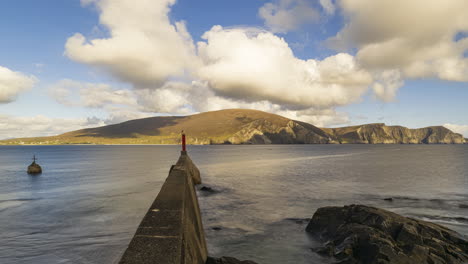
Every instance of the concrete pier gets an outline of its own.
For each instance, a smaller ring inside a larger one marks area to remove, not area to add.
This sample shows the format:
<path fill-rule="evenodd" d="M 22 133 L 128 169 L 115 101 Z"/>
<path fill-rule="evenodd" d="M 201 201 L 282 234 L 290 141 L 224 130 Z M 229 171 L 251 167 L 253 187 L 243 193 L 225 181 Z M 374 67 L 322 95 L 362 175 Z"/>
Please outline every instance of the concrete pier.
<path fill-rule="evenodd" d="M 202 183 L 199 171 L 185 151 L 182 151 L 179 159 L 176 164 L 171 167 L 169 174 L 157 197 L 144 217 L 127 249 L 123 255 L 119 263 L 124 264 L 143 264 L 148 263 L 171 264 L 205 264 L 207 257 L 207 248 L 198 201 L 194 185 Z"/>

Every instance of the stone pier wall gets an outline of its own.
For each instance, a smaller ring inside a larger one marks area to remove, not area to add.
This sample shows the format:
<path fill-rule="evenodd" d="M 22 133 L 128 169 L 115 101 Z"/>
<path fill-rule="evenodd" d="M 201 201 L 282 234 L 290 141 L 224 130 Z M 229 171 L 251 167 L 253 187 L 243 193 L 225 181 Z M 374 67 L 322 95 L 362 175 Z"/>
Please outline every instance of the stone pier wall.
<path fill-rule="evenodd" d="M 186 152 L 182 152 L 180 157 L 176 164 L 171 167 L 169 174 L 157 197 L 144 217 L 127 249 L 120 260 L 120 264 L 140 264 L 149 263 L 172 264 L 205 264 L 207 257 L 207 248 L 205 238 L 197 196 L 194 185 L 201 183 L 200 173 L 197 167 L 195 166 Z"/>

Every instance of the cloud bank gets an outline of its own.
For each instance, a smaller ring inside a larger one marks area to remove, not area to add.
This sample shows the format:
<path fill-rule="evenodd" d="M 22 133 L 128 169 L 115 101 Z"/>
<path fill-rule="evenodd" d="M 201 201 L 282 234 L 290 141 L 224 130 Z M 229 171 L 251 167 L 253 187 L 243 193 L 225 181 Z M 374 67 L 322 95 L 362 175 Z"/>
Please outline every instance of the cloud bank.
<path fill-rule="evenodd" d="M 468 10 L 468 2 L 463 0 L 430 1 L 422 0 L 379 0 L 340 0 L 339 4 L 347 20 L 346 25 L 340 30 L 338 34 L 329 40 L 332 46 L 339 49 L 357 48 L 357 59 L 364 67 L 374 70 L 399 70 L 405 78 L 437 78 L 452 81 L 468 81 L 468 59 L 463 55 L 468 49 L 468 38 L 462 34 L 468 32 L 468 19 L 466 19 L 466 10 Z"/>
<path fill-rule="evenodd" d="M 334 108 L 358 102 L 370 89 L 377 98 L 386 102 L 393 101 L 406 78 L 434 77 L 449 80 L 468 81 L 468 62 L 464 55 L 468 47 L 468 39 L 459 33 L 468 31 L 468 24 L 463 11 L 468 9 L 466 1 L 460 0 L 436 1 L 374 0 L 320 0 L 314 5 L 306 0 L 276 0 L 265 4 L 258 11 L 269 31 L 245 27 L 224 28 L 220 26 L 214 26 L 202 35 L 202 41 L 195 44 L 182 21 L 171 22 L 169 14 L 176 0 L 163 0 L 155 2 L 150 0 L 82 0 L 82 5 L 94 5 L 99 11 L 100 25 L 108 32 L 108 37 L 89 39 L 78 33 L 68 39 L 65 46 L 65 54 L 71 59 L 105 71 L 117 78 L 131 84 L 134 89 L 115 89 L 104 84 L 82 84 L 78 90 L 80 106 L 117 110 L 120 105 L 127 114 L 167 113 L 182 114 L 228 108 L 251 108 L 267 111 L 310 122 L 322 126 L 344 124 L 350 120 L 346 114 L 337 112 Z M 345 15 L 346 23 L 337 35 L 326 41 L 342 52 L 322 59 L 301 59 L 295 56 L 288 43 L 274 33 L 285 33 L 317 21 L 320 17 L 337 13 Z M 54 97 L 60 102 L 66 104 L 70 94 L 62 83 L 62 90 L 56 89 Z"/>
<path fill-rule="evenodd" d="M 14 135 L 15 138 L 46 136 L 51 136 L 71 131 L 90 127 L 101 126 L 105 124 L 99 120 L 91 118 L 52 118 L 40 115 L 28 117 L 23 117 L 4 115 L 0 115 L 0 139 L 6 139 Z"/>
<path fill-rule="evenodd" d="M 14 101 L 19 93 L 23 92 L 32 88 L 38 80 L 33 76 L 28 76 L 20 72 L 16 72 L 9 69 L 5 67 L 0 66 L 0 103 L 8 103 Z"/>
<path fill-rule="evenodd" d="M 73 60 L 93 66 L 108 72 L 119 79 L 132 84 L 135 89 L 131 96 L 120 90 L 127 98 L 133 97 L 138 104 L 137 111 L 161 113 L 187 113 L 237 107 L 253 108 L 278 113 L 283 113 L 303 119 L 324 120 L 331 119 L 334 107 L 357 102 L 373 82 L 372 75 L 357 64 L 353 56 L 346 53 L 340 53 L 321 60 L 312 59 L 304 60 L 296 57 L 286 41 L 270 32 L 251 28 L 224 28 L 216 25 L 202 36 L 203 40 L 195 45 L 183 22 L 170 23 L 169 12 L 175 0 L 167 0 L 152 4 L 145 0 L 136 3 L 131 0 L 112 1 L 108 0 L 81 0 L 84 5 L 94 4 L 100 12 L 100 23 L 109 33 L 109 37 L 88 40 L 82 35 L 78 33 L 68 39 L 65 46 L 65 54 Z M 276 7 L 265 5 L 262 12 L 269 8 L 274 8 L 271 19 L 278 19 L 280 25 L 291 25 L 291 29 L 312 19 L 318 12 L 305 1 L 281 0 Z M 106 95 L 102 89 L 109 89 L 101 86 L 99 93 L 92 96 L 102 103 L 107 103 L 99 97 L 116 98 L 116 91 Z M 84 92 L 80 92 L 82 99 L 80 104 L 92 107 L 98 103 L 85 102 L 84 93 L 90 94 L 91 87 L 83 87 Z M 334 12 L 333 2 L 324 0 L 320 2 L 328 14 Z M 67 95 L 66 91 L 55 90 L 55 96 L 60 103 L 60 94 Z M 317 113 L 326 113 L 326 118 L 319 118 Z M 288 21 L 291 15 L 300 21 Z M 343 120 L 341 113 L 337 120 Z M 120 10 L 126 10 L 123 16 Z M 296 12 L 304 12 L 301 16 Z"/>

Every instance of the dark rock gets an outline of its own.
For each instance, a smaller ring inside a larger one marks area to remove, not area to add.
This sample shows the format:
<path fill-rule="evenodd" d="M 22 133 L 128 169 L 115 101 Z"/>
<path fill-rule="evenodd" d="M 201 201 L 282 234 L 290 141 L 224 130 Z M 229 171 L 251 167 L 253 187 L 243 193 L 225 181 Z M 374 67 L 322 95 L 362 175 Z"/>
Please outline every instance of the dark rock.
<path fill-rule="evenodd" d="M 218 258 L 208 257 L 206 264 L 258 264 L 258 263 L 251 261 L 247 260 L 243 261 L 241 261 L 235 258 L 230 257 L 226 257 L 222 256 L 224 257 Z"/>
<path fill-rule="evenodd" d="M 206 186 L 202 186 L 199 190 L 200 191 L 206 196 L 208 196 L 219 193 L 220 191 L 213 188 L 205 185 Z"/>
<path fill-rule="evenodd" d="M 461 208 L 468 209 L 468 204 L 459 204 L 459 208 Z"/>
<path fill-rule="evenodd" d="M 318 209 L 309 223 L 306 230 L 323 241 L 327 241 L 322 248 L 314 249 L 317 253 L 334 257 L 339 263 L 374 264 L 387 264 L 400 263 L 410 264 L 414 263 L 423 264 L 432 264 L 436 263 L 447 264 L 457 264 L 468 263 L 468 241 L 464 240 L 459 234 L 447 228 L 433 223 L 407 218 L 385 210 L 361 205 L 351 205 L 342 207 L 325 207 Z"/>
<path fill-rule="evenodd" d="M 219 231 L 223 229 L 220 227 L 212 227 L 212 230 L 217 231 Z"/>
<path fill-rule="evenodd" d="M 295 222 L 297 224 L 303 224 L 311 220 L 309 219 L 311 218 L 287 218 L 284 220 Z"/>
<path fill-rule="evenodd" d="M 393 200 L 394 199 L 390 197 L 388 198 L 384 198 L 383 200 L 392 202 Z"/>
<path fill-rule="evenodd" d="M 200 188 L 200 191 L 209 192 L 214 193 L 212 192 L 216 192 L 213 188 L 205 186 L 204 186 Z"/>
<path fill-rule="evenodd" d="M 42 169 L 40 165 L 35 162 L 32 162 L 34 163 L 30 163 L 32 164 L 28 166 L 27 173 L 30 174 L 35 175 L 40 174 L 42 173 Z"/>

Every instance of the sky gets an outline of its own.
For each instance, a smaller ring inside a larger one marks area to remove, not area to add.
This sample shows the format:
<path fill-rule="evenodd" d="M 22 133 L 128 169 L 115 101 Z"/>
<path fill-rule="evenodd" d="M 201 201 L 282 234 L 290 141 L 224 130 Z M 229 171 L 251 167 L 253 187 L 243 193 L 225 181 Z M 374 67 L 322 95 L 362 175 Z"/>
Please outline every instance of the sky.
<path fill-rule="evenodd" d="M 117 123 L 132 119 L 161 115 L 183 115 L 230 108 L 245 108 L 266 111 L 323 127 L 347 126 L 368 123 L 383 123 L 413 128 L 442 125 L 468 137 L 468 22 L 468 0 L 240 0 L 43 0 L 0 1 L 0 139 L 23 137 L 55 135 L 77 129 Z"/>

